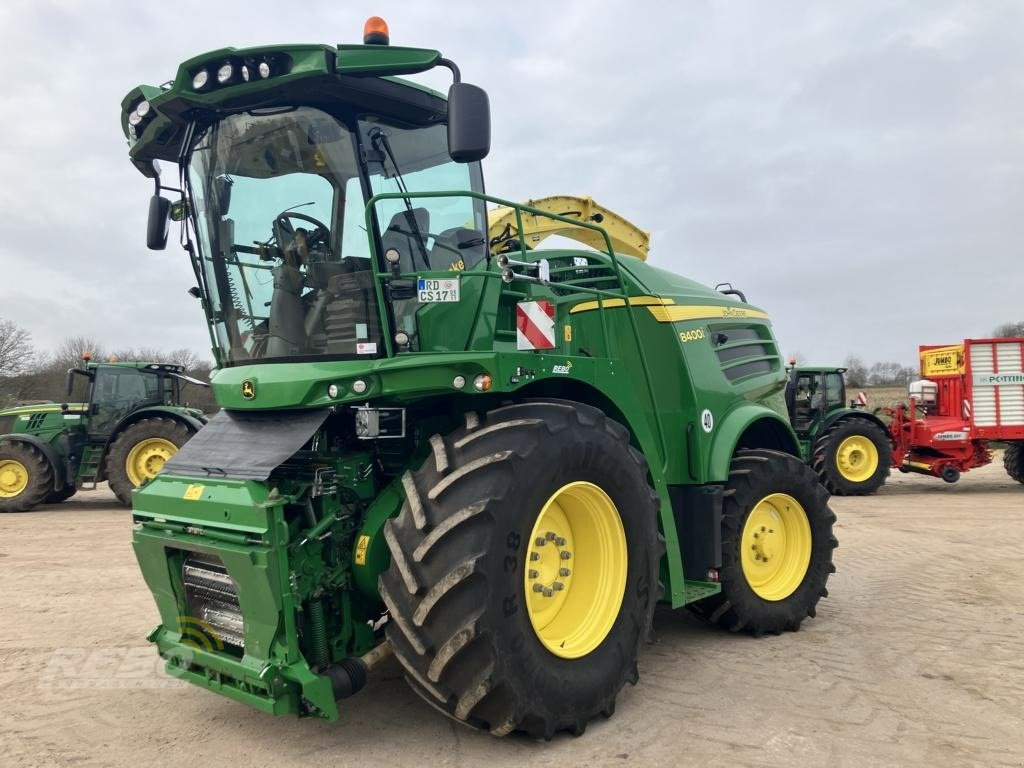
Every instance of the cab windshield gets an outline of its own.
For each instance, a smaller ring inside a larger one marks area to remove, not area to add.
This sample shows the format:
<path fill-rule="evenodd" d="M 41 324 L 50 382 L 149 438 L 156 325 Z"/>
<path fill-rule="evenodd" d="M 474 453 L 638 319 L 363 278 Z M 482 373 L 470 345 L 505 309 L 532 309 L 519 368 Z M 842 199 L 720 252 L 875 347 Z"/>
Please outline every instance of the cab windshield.
<path fill-rule="evenodd" d="M 403 173 L 410 191 L 479 189 L 479 165 L 459 165 L 449 159 L 444 124 L 399 127 L 355 116 L 348 122 L 311 106 L 251 112 L 229 116 L 202 132 L 194 143 L 188 165 L 187 183 L 199 260 L 208 290 L 222 366 L 261 360 L 341 359 L 384 354 L 383 333 L 377 301 L 364 209 L 369 195 L 384 191 L 399 191 Z M 388 200 L 389 209 L 376 212 L 391 217 L 414 205 L 438 210 L 438 220 L 447 228 L 474 228 L 483 221 L 483 208 L 469 197 L 417 201 Z M 475 260 L 477 249 L 441 242 L 440 247 L 432 236 L 419 248 L 446 253 L 443 269 L 465 269 L 456 256 Z M 413 269 L 438 268 L 440 259 L 408 264 Z M 405 308 L 395 318 L 402 328 L 413 322 Z M 420 214 L 425 238 L 431 227 Z"/>

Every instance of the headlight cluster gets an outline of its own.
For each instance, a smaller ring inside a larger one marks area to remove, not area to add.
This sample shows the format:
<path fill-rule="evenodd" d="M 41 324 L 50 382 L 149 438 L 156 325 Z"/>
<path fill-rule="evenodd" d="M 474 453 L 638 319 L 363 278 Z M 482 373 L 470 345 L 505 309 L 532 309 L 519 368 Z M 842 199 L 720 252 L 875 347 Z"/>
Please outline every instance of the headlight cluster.
<path fill-rule="evenodd" d="M 128 130 L 131 137 L 135 140 L 142 133 L 147 123 L 154 117 L 155 113 L 148 101 L 143 99 L 136 104 L 134 108 L 129 114 L 127 119 L 128 125 Z"/>
<path fill-rule="evenodd" d="M 213 63 L 194 72 L 192 78 L 192 89 L 203 93 L 215 86 L 225 86 L 247 82 L 251 80 L 267 79 L 275 75 L 284 74 L 287 70 L 287 62 L 273 57 L 249 58 L 243 60 L 228 60 L 219 64 Z"/>

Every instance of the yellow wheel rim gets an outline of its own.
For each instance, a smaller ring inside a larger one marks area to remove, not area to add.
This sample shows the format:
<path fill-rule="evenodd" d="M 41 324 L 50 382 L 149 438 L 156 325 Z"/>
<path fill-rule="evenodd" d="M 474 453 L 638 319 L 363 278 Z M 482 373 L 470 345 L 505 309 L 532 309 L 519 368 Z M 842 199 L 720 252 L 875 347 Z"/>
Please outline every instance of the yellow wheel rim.
<path fill-rule="evenodd" d="M 134 486 L 138 487 L 145 481 L 152 479 L 163 467 L 167 460 L 177 452 L 178 448 L 174 443 L 162 438 L 147 438 L 136 444 L 130 451 L 126 460 L 126 474 Z"/>
<path fill-rule="evenodd" d="M 13 459 L 0 460 L 0 498 L 12 498 L 18 496 L 27 488 L 29 481 L 29 473 L 24 465 Z"/>
<path fill-rule="evenodd" d="M 601 488 L 589 482 L 573 482 L 556 491 L 542 508 L 529 538 L 524 569 L 524 583 L 528 616 L 538 638 L 549 651 L 562 658 L 581 658 L 596 649 L 609 633 L 619 614 L 625 590 L 628 558 L 624 529 L 615 504 Z"/>
<path fill-rule="evenodd" d="M 751 589 L 760 597 L 769 601 L 780 601 L 792 594 L 801 585 L 810 564 L 812 544 L 810 525 L 805 510 L 797 500 L 787 494 L 776 493 L 763 498 L 750 512 L 741 534 L 741 558 L 743 573 Z"/>
<path fill-rule="evenodd" d="M 851 482 L 863 482 L 869 480 L 877 470 L 879 463 L 879 454 L 876 446 L 868 437 L 861 435 L 851 435 L 841 442 L 836 452 L 836 465 L 843 478 Z"/>

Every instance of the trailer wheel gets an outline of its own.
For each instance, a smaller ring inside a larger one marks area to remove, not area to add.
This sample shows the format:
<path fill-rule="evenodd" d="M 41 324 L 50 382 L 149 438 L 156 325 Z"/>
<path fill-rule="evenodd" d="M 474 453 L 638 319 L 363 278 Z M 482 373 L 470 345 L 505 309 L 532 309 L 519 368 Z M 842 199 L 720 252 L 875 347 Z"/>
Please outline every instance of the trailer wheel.
<path fill-rule="evenodd" d="M 187 425 L 173 418 L 156 416 L 142 419 L 130 425 L 118 434 L 107 453 L 105 474 L 111 489 L 123 505 L 131 506 L 131 491 L 156 476 L 163 466 L 194 433 Z"/>
<path fill-rule="evenodd" d="M 835 569 L 831 557 L 838 543 L 831 531 L 836 518 L 827 503 L 828 495 L 808 466 L 791 455 L 769 450 L 748 450 L 738 452 L 732 463 L 723 501 L 722 567 L 719 573 L 722 593 L 693 604 L 693 609 L 712 623 L 734 632 L 746 631 L 756 635 L 798 630 L 805 617 L 814 617 L 818 601 L 827 595 L 826 582 Z"/>
<path fill-rule="evenodd" d="M 16 512 L 29 511 L 45 501 L 48 494 L 52 491 L 54 480 L 53 469 L 45 455 L 34 446 L 26 443 L 16 442 L 0 442 L 0 512 Z"/>
<path fill-rule="evenodd" d="M 1004 467 L 1009 477 L 1020 483 L 1024 483 L 1024 443 L 1016 442 L 1008 444 L 1005 450 L 1003 459 Z"/>
<path fill-rule="evenodd" d="M 890 472 L 891 446 L 889 438 L 881 427 L 865 418 L 843 418 L 831 427 L 816 441 L 813 453 L 813 467 L 823 485 L 834 495 L 865 495 L 873 493 L 884 484 Z"/>
<path fill-rule="evenodd" d="M 646 639 L 659 592 L 658 571 L 663 545 L 657 529 L 658 498 L 647 482 L 647 462 L 630 444 L 627 430 L 590 406 L 560 401 L 531 401 L 499 408 L 482 419 L 467 413 L 466 425 L 445 437 L 431 437 L 432 454 L 420 469 L 402 478 L 407 498 L 398 517 L 383 528 L 393 561 L 379 579 L 379 590 L 390 614 L 386 632 L 410 684 L 428 703 L 459 721 L 501 736 L 516 730 L 549 740 L 560 729 L 581 735 L 592 716 L 613 713 L 616 695 L 626 682 L 636 683 L 639 646 Z"/>

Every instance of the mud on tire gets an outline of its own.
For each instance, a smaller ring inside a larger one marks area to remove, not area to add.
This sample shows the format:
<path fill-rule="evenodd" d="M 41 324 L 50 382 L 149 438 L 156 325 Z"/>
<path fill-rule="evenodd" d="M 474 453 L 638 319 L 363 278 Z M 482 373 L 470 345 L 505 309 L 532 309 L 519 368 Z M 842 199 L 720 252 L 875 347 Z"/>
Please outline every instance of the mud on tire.
<path fill-rule="evenodd" d="M 817 602 L 828 595 L 826 584 L 831 573 L 836 572 L 831 558 L 838 543 L 832 532 L 835 516 L 828 506 L 828 494 L 809 467 L 794 456 L 770 450 L 746 450 L 738 452 L 732 462 L 723 502 L 722 565 L 720 571 L 721 593 L 691 605 L 692 609 L 712 623 L 733 632 L 746 631 L 756 636 L 798 630 L 804 618 L 815 616 Z M 741 547 L 742 533 L 748 517 L 761 500 L 777 492 L 789 495 L 803 507 L 810 527 L 811 539 L 810 561 L 802 581 L 789 596 L 781 600 L 765 600 L 752 589 L 743 570 Z"/>
<path fill-rule="evenodd" d="M 483 419 L 467 413 L 465 426 L 444 437 L 431 437 L 432 454 L 420 469 L 403 477 L 407 499 L 399 515 L 383 528 L 393 561 L 379 579 L 380 592 L 390 614 L 386 633 L 411 685 L 429 704 L 458 720 L 500 736 L 516 730 L 545 739 L 564 729 L 578 735 L 595 714 L 612 714 L 617 693 L 626 682 L 636 683 L 639 647 L 647 637 L 659 588 L 657 577 L 663 545 L 657 530 L 658 497 L 648 484 L 646 461 L 629 443 L 628 431 L 595 408 L 562 401 L 530 401 L 493 410 Z M 555 492 L 574 480 L 597 484 L 614 502 L 625 530 L 627 561 L 624 599 L 610 629 L 596 648 L 581 658 L 565 659 L 547 650 L 534 632 L 527 610 L 524 584 L 527 544 L 541 508 Z"/>
<path fill-rule="evenodd" d="M 120 432 L 108 450 L 105 465 L 105 475 L 111 489 L 123 505 L 131 506 L 131 492 L 135 486 L 129 477 L 127 471 L 127 461 L 132 448 L 142 441 L 151 438 L 161 438 L 170 442 L 180 449 L 194 433 L 187 425 L 175 419 L 167 417 L 151 417 L 141 419 Z"/>

